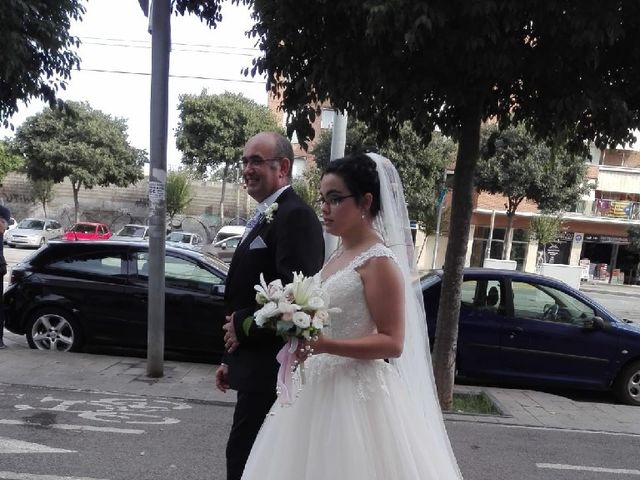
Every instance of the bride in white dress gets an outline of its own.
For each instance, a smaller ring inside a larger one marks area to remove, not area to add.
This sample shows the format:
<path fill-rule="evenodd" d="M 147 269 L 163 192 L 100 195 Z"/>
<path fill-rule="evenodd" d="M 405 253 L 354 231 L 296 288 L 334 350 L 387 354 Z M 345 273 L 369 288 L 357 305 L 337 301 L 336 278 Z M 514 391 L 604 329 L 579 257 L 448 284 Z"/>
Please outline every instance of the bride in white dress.
<path fill-rule="evenodd" d="M 304 366 L 305 381 L 292 405 L 284 406 L 276 402 L 264 423 L 253 447 L 242 478 L 246 480 L 445 480 L 462 478 L 449 442 L 435 392 L 430 360 L 422 295 L 415 279 L 412 242 L 402 186 L 396 170 L 388 160 L 376 154 L 350 156 L 331 162 L 321 181 L 320 198 L 326 231 L 340 237 L 341 245 L 319 273 L 323 285 L 330 297 L 331 306 L 340 308 L 342 312 L 331 314 L 331 325 L 317 341 L 310 343 L 313 354 L 307 357 L 303 346 L 298 355 Z"/>

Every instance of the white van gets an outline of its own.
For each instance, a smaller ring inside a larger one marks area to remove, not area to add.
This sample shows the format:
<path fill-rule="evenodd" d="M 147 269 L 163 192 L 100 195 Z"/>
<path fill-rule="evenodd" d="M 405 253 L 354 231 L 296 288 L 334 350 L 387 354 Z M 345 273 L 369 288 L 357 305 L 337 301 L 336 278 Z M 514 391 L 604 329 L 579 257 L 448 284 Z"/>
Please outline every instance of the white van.
<path fill-rule="evenodd" d="M 212 243 L 216 244 L 215 243 L 219 241 L 223 240 L 232 236 L 240 235 L 244 235 L 245 226 L 239 226 L 223 226 L 216 234 Z"/>

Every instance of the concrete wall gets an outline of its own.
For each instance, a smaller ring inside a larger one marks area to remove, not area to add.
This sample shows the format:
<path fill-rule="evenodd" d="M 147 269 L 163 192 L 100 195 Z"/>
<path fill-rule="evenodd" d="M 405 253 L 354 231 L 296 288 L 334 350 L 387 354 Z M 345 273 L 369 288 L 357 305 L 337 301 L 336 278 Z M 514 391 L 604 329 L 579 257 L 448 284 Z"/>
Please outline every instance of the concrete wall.
<path fill-rule="evenodd" d="M 116 230 L 126 223 L 147 223 L 148 215 L 148 181 L 146 178 L 136 184 L 127 188 L 113 187 L 97 187 L 89 190 L 81 189 L 79 193 L 79 220 L 101 222 L 110 226 L 112 230 Z M 174 226 L 201 234 L 205 238 L 212 238 L 221 224 L 219 215 L 222 187 L 221 183 L 204 182 L 191 185 L 193 200 L 185 213 L 174 218 Z M 18 221 L 27 217 L 44 217 L 43 207 L 33 200 L 30 184 L 25 175 L 9 173 L 0 186 L 0 202 L 8 207 Z M 74 205 L 71 184 L 66 181 L 54 186 L 54 197 L 47 207 L 47 217 L 60 221 L 67 228 L 74 222 Z M 241 186 L 227 184 L 224 204 L 225 224 L 233 223 L 236 216 L 246 219 L 255 207 L 255 203 Z"/>

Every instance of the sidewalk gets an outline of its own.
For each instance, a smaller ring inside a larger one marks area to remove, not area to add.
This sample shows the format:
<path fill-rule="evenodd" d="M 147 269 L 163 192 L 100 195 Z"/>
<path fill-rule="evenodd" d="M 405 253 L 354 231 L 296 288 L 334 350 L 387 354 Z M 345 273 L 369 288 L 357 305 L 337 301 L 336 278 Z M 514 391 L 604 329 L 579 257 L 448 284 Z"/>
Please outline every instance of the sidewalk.
<path fill-rule="evenodd" d="M 580 290 L 589 293 L 600 293 L 623 296 L 640 297 L 640 285 L 612 284 L 605 282 L 600 282 L 590 281 L 580 285 Z"/>
<path fill-rule="evenodd" d="M 235 392 L 231 391 L 224 394 L 215 389 L 214 380 L 215 365 L 168 361 L 164 365 L 164 377 L 157 379 L 146 377 L 146 359 L 79 353 L 62 353 L 32 350 L 27 347 L 23 337 L 5 332 L 5 342 L 9 348 L 0 351 L 0 390 L 3 384 L 26 385 L 50 388 L 77 389 L 87 391 L 104 391 L 129 394 L 174 398 L 231 406 L 235 403 Z M 527 427 L 595 431 L 640 435 L 640 408 L 610 403 L 576 401 L 554 394 L 530 390 L 476 386 L 456 385 L 455 392 L 485 392 L 501 410 L 503 415 L 474 415 L 450 413 L 445 414 L 446 421 L 478 422 Z"/>

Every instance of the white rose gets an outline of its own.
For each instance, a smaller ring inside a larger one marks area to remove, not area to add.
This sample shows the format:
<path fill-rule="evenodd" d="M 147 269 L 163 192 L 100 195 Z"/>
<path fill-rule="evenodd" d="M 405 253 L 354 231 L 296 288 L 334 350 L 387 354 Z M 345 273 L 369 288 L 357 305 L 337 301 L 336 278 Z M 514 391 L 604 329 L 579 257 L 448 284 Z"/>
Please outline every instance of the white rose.
<path fill-rule="evenodd" d="M 327 310 L 319 310 L 315 312 L 312 323 L 313 327 L 319 330 L 328 325 L 330 316 Z"/>
<path fill-rule="evenodd" d="M 307 314 L 304 312 L 298 311 L 294 313 L 293 312 L 292 320 L 295 325 L 299 327 L 304 329 L 309 327 L 311 324 L 311 317 Z"/>
<path fill-rule="evenodd" d="M 309 299 L 307 303 L 307 307 L 312 310 L 319 310 L 325 308 L 325 303 L 324 299 L 319 296 L 314 296 L 310 298 Z"/>

